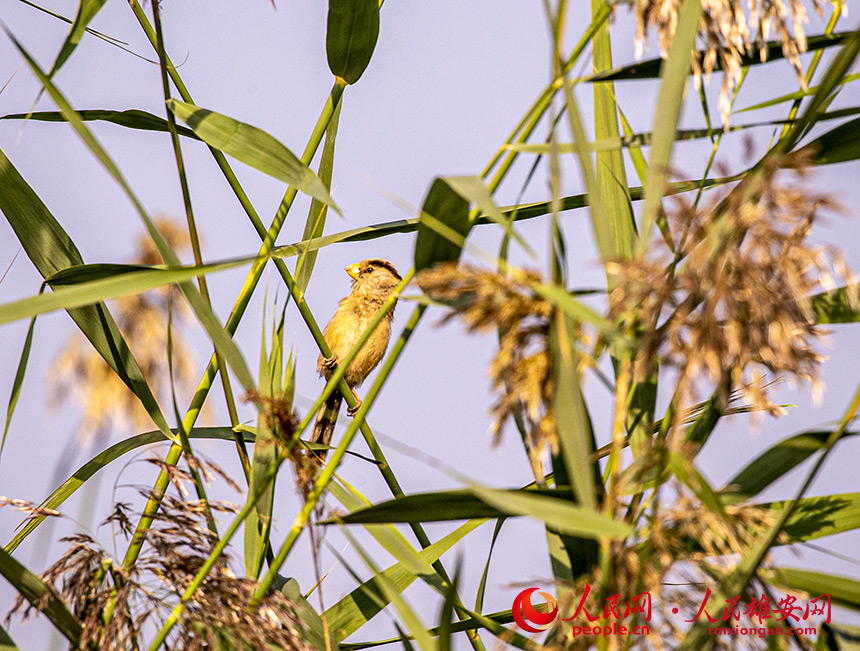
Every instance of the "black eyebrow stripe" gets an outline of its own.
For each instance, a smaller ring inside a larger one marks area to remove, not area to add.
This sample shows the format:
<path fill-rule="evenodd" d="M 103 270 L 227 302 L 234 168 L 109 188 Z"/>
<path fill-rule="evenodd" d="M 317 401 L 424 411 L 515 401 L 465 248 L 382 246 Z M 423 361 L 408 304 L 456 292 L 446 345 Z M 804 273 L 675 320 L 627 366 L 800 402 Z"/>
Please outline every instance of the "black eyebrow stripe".
<path fill-rule="evenodd" d="M 386 260 L 380 259 L 369 259 L 364 262 L 371 265 L 383 267 L 390 271 L 398 280 L 402 280 L 401 276 L 393 265 L 393 264 Z"/>

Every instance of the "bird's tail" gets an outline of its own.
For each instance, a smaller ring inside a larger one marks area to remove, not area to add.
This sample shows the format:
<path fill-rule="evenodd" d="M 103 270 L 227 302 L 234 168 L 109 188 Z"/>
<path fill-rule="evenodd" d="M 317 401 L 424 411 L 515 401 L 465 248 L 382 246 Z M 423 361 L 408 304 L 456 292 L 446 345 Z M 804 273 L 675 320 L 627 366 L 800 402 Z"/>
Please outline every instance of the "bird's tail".
<path fill-rule="evenodd" d="M 336 390 L 328 398 L 326 402 L 319 410 L 311 437 L 309 442 L 316 443 L 328 446 L 331 442 L 340 408 L 343 398 L 342 394 Z M 327 450 L 318 450 L 310 453 L 320 461 L 324 461 L 327 455 Z"/>

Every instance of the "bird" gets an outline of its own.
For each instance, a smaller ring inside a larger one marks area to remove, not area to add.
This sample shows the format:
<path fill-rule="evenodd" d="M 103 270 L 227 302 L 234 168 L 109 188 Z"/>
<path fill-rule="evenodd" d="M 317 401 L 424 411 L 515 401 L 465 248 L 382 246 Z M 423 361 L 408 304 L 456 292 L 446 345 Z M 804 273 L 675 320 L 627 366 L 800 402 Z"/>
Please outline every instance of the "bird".
<path fill-rule="evenodd" d="M 402 279 L 392 262 L 377 258 L 372 258 L 347 266 L 345 270 L 352 280 L 351 292 L 340 301 L 336 311 L 323 332 L 323 336 L 331 351 L 331 357 L 319 356 L 317 368 L 319 375 L 329 381 L 335 365 L 345 358 L 374 318 L 387 299 L 389 299 Z M 395 302 L 377 326 L 345 371 L 344 377 L 357 401 L 357 405 L 346 412 L 353 417 L 362 403 L 355 391 L 382 359 L 389 342 Z M 318 412 L 310 442 L 329 446 L 331 441 L 343 397 L 339 389 L 335 389 Z M 327 450 L 318 450 L 312 454 L 320 461 L 325 460 Z"/>

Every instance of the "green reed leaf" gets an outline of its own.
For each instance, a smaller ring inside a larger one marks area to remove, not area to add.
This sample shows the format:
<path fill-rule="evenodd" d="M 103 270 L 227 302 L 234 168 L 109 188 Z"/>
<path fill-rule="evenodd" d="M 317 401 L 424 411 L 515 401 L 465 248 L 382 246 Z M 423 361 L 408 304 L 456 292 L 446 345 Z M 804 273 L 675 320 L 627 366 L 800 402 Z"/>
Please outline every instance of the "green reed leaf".
<path fill-rule="evenodd" d="M 292 186 L 340 212 L 321 179 L 285 146 L 263 130 L 212 111 L 187 103 L 172 99 L 166 103 L 169 109 L 192 129 L 196 135 L 210 146 L 234 157 L 244 163 Z"/>
<path fill-rule="evenodd" d="M 369 64 L 379 35 L 379 0 L 329 0 L 326 37 L 326 51 L 329 68 L 333 74 L 350 84 L 357 82 Z"/>

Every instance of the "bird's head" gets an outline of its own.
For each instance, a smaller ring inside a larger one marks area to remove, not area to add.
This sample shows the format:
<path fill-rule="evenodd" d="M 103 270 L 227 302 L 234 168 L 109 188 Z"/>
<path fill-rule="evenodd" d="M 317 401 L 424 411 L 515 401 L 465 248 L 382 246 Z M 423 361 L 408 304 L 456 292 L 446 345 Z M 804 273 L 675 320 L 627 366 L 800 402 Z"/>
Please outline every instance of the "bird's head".
<path fill-rule="evenodd" d="M 358 290 L 366 294 L 390 294 L 401 281 L 401 277 L 391 262 L 381 259 L 366 259 L 361 262 L 352 264 L 345 268 L 346 273 L 353 279 L 353 291 Z"/>

